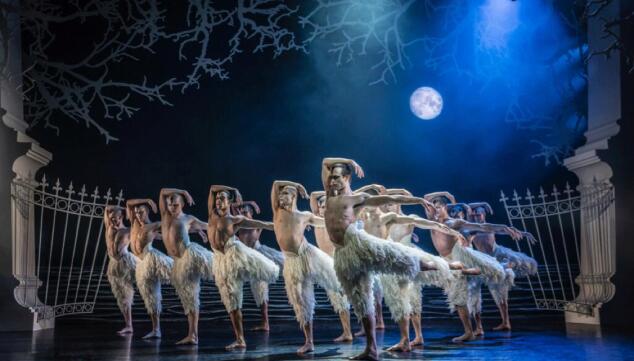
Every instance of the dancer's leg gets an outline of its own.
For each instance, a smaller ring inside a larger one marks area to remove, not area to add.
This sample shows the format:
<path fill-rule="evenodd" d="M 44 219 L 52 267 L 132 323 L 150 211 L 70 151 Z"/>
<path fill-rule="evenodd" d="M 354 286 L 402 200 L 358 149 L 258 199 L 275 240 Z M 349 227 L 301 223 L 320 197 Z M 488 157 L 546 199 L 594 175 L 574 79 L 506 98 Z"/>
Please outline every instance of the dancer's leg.
<path fill-rule="evenodd" d="M 241 309 L 236 309 L 229 312 L 233 328 L 236 341 L 225 347 L 226 350 L 242 349 L 246 348 L 246 343 L 244 337 Z"/>

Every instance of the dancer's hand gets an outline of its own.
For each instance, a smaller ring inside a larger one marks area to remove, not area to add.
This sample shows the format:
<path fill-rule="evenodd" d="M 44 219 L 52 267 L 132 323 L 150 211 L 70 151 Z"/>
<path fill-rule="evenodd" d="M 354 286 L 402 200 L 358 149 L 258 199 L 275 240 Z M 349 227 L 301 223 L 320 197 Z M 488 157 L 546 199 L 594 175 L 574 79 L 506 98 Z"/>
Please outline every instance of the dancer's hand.
<path fill-rule="evenodd" d="M 208 238 L 206 232 L 202 230 L 201 230 L 197 232 L 199 233 L 198 234 L 201 238 L 204 243 L 208 243 Z"/>
<path fill-rule="evenodd" d="M 358 178 L 364 178 L 364 172 L 360 165 L 354 161 L 353 160 L 351 164 L 354 170 L 354 171 Z"/>
<path fill-rule="evenodd" d="M 522 236 L 528 241 L 530 245 L 535 245 L 537 242 L 536 238 L 529 232 L 521 232 Z"/>
<path fill-rule="evenodd" d="M 296 187 L 298 190 L 299 194 L 302 198 L 307 199 L 309 198 L 308 193 L 304 186 L 300 184 L 297 184 Z"/>
<path fill-rule="evenodd" d="M 157 207 L 156 203 L 153 200 L 149 199 L 148 198 L 148 203 L 150 206 L 153 212 L 153 213 L 157 213 L 158 210 Z"/>
<path fill-rule="evenodd" d="M 191 206 L 195 205 L 195 203 L 192 197 L 189 193 L 190 192 L 185 191 L 184 190 L 183 195 L 185 198 L 188 205 Z"/>
<path fill-rule="evenodd" d="M 418 243 L 420 240 L 417 234 L 416 233 L 412 233 L 412 234 L 411 238 L 413 242 Z"/>
<path fill-rule="evenodd" d="M 519 240 L 523 238 L 522 232 L 513 227 L 506 227 L 506 231 L 510 237 L 514 240 Z"/>

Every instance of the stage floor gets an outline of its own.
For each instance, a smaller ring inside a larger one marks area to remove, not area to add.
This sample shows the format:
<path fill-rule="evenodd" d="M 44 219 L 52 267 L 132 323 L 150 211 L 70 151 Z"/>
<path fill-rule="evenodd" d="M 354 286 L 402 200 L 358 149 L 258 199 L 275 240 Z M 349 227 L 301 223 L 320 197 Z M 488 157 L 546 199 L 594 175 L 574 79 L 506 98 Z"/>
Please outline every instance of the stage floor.
<path fill-rule="evenodd" d="M 164 322 L 163 327 L 163 339 L 159 341 L 146 341 L 139 338 L 148 331 L 149 323 L 141 322 L 135 324 L 135 336 L 120 337 L 114 333 L 121 324 L 101 321 L 78 321 L 60 320 L 55 331 L 42 331 L 34 333 L 0 333 L 0 360 L 167 360 L 171 361 L 208 360 L 297 360 L 308 359 L 331 360 L 342 359 L 363 350 L 364 338 L 358 338 L 351 344 L 336 344 L 330 341 L 339 334 L 339 324 L 334 322 L 318 321 L 315 326 L 315 336 L 316 349 L 313 354 L 299 358 L 294 351 L 302 344 L 302 337 L 296 323 L 285 321 L 273 323 L 271 332 L 267 334 L 252 332 L 246 333 L 248 349 L 242 352 L 225 352 L 223 347 L 231 341 L 231 327 L 227 321 L 201 322 L 200 342 L 199 346 L 177 346 L 172 344 L 185 335 L 186 322 Z M 562 319 L 549 317 L 544 319 L 516 320 L 513 333 L 488 331 L 484 338 L 462 345 L 451 344 L 451 338 L 459 334 L 459 320 L 453 319 L 428 321 L 424 326 L 425 346 L 405 355 L 381 351 L 381 359 L 495 360 L 532 361 L 546 359 L 553 361 L 562 360 L 623 360 L 634 359 L 634 344 L 632 335 L 605 331 L 600 335 L 586 332 L 573 334 L 566 331 Z M 380 349 L 398 342 L 398 330 L 388 321 L 388 330 L 376 332 Z M 494 327 L 494 320 L 487 320 L 485 327 Z"/>

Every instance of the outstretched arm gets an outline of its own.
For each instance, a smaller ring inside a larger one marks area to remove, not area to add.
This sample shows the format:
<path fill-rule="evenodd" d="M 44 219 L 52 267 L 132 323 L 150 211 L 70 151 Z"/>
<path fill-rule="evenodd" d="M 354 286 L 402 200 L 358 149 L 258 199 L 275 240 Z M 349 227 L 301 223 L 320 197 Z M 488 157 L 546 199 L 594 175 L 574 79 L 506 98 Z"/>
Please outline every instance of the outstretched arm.
<path fill-rule="evenodd" d="M 325 223 L 324 218 L 321 217 L 307 212 L 309 215 L 310 216 L 309 221 L 308 223 L 314 227 L 323 228 L 325 227 Z"/>
<path fill-rule="evenodd" d="M 310 207 L 313 214 L 318 214 L 319 212 L 319 208 L 318 199 L 326 194 L 325 193 L 324 191 L 315 191 L 310 194 Z"/>
<path fill-rule="evenodd" d="M 463 231 L 478 232 L 489 233 L 493 233 L 501 235 L 509 235 L 512 239 L 517 240 L 521 239 L 523 236 L 521 232 L 511 227 L 504 225 L 499 224 L 481 223 L 473 223 L 461 220 L 455 220 L 454 224 L 451 228 L 458 229 Z"/>
<path fill-rule="evenodd" d="M 373 207 L 378 207 L 387 204 L 398 204 L 405 205 L 420 204 L 424 204 L 425 202 L 424 198 L 417 197 L 398 195 L 379 195 L 377 196 L 368 196 L 362 204 L 362 206 Z"/>
<path fill-rule="evenodd" d="M 234 216 L 234 225 L 236 225 L 238 229 L 265 229 L 273 232 L 273 223 L 271 222 L 262 221 L 253 219 L 249 219 L 243 216 Z"/>
<path fill-rule="evenodd" d="M 413 216 L 398 215 L 393 221 L 397 224 L 410 224 L 420 229 L 433 230 L 450 235 L 457 237 L 462 237 L 461 233 L 441 223 L 429 220 L 421 217 Z"/>
<path fill-rule="evenodd" d="M 378 194 L 384 194 L 386 190 L 387 189 L 383 186 L 378 184 L 371 184 L 360 187 L 356 190 L 353 191 L 353 193 L 358 193 L 367 192 L 368 190 L 372 190 L 376 192 Z"/>
<path fill-rule="evenodd" d="M 324 189 L 328 189 L 327 188 L 328 177 L 331 169 L 334 164 L 341 163 L 350 165 L 353 169 L 355 173 L 359 178 L 363 178 L 364 174 L 363 170 L 354 160 L 343 158 L 324 158 L 322 162 L 322 167 L 321 176 Z"/>

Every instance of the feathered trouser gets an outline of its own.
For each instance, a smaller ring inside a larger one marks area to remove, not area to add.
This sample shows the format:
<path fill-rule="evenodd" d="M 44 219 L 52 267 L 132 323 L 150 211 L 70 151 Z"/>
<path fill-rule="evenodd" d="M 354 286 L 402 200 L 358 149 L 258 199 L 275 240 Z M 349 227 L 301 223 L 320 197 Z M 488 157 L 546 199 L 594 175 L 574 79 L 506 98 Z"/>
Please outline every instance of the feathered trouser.
<path fill-rule="evenodd" d="M 174 260 L 150 246 L 149 245 L 137 262 L 136 273 L 135 272 L 137 286 L 144 302 L 148 314 L 160 314 L 162 310 L 161 300 L 162 302 L 161 285 L 169 283 Z"/>
<path fill-rule="evenodd" d="M 297 253 L 285 252 L 285 262 L 283 274 L 288 299 L 294 310 L 297 320 L 302 327 L 312 322 L 315 304 L 314 289 L 315 282 L 325 290 L 335 311 L 337 314 L 349 310 L 349 303 L 344 295 L 340 284 L 335 273 L 333 259 L 323 251 L 304 240 L 300 246 Z"/>
<path fill-rule="evenodd" d="M 389 274 L 402 277 L 411 281 L 420 271 L 420 260 L 412 249 L 397 243 L 378 238 L 369 234 L 360 228 L 360 224 L 354 223 L 349 225 L 345 232 L 343 246 L 336 248 L 335 253 L 335 271 L 346 295 L 352 304 L 356 315 L 358 319 L 375 314 L 374 299 L 372 291 L 372 280 L 373 274 Z"/>
<path fill-rule="evenodd" d="M 227 312 L 231 312 L 242 307 L 243 292 L 243 285 L 244 281 L 256 282 L 261 281 L 268 283 L 275 282 L 279 274 L 279 267 L 273 262 L 257 251 L 246 246 L 234 236 L 225 243 L 224 251 L 215 253 L 213 268 L 213 272 L 220 295 Z"/>
<path fill-rule="evenodd" d="M 269 299 L 269 291 L 268 282 L 264 281 L 252 280 L 250 283 L 250 288 L 256 304 L 259 308 L 263 303 L 268 303 Z M 284 262 L 284 257 L 282 252 L 262 244 L 257 240 L 254 249 L 272 261 L 282 269 Z"/>
<path fill-rule="evenodd" d="M 134 275 L 137 259 L 134 255 L 128 252 L 124 252 L 118 260 L 113 257 L 109 257 L 109 262 L 107 272 L 107 277 L 111 287 L 112 292 L 115 297 L 118 306 L 122 313 L 128 307 L 132 306 L 134 293 L 133 282 Z"/>
<path fill-rule="evenodd" d="M 181 257 L 173 259 L 173 264 L 172 271 L 170 275 L 170 282 L 175 289 L 181 302 L 185 314 L 199 311 L 200 303 L 199 296 L 201 279 L 205 280 L 209 280 L 213 279 L 212 269 L 214 254 L 197 243 L 192 242 L 186 248 Z"/>

